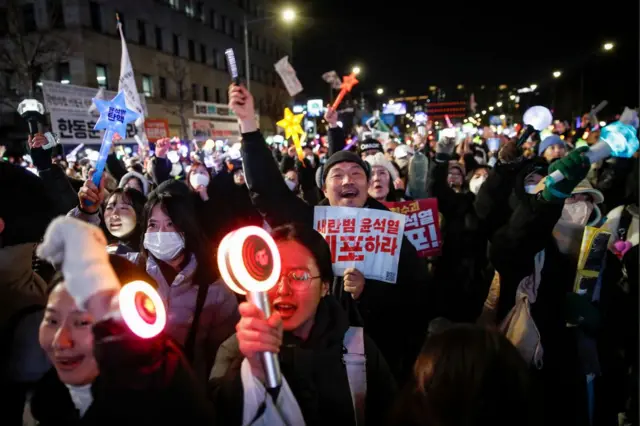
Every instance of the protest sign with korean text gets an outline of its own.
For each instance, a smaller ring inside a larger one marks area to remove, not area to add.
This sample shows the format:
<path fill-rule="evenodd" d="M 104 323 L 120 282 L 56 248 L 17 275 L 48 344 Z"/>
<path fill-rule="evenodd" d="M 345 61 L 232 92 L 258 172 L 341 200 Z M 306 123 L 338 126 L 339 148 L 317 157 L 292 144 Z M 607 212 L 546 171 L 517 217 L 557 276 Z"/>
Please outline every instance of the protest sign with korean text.
<path fill-rule="evenodd" d="M 388 202 L 384 203 L 390 210 L 402 214 L 406 216 L 404 234 L 407 238 L 415 247 L 420 257 L 427 257 L 440 255 L 441 251 L 441 237 L 440 232 L 437 199 L 433 198 L 412 201 L 398 202 Z"/>
<path fill-rule="evenodd" d="M 164 138 L 168 138 L 170 134 L 169 131 L 169 124 L 167 119 L 147 119 L 144 123 L 145 132 L 147 137 L 150 142 L 157 142 L 157 140 Z"/>
<path fill-rule="evenodd" d="M 99 115 L 97 111 L 88 112 L 92 105 L 92 98 L 96 96 L 98 89 L 49 81 L 43 81 L 42 88 L 45 107 L 50 116 L 52 131 L 57 134 L 62 144 L 101 144 L 102 139 L 101 132 L 93 130 Z M 136 143 L 134 137 L 136 129 L 133 123 L 127 123 L 127 135 L 120 135 L 123 143 Z M 112 100 L 118 93 L 110 91 L 103 91 L 104 100 Z M 143 96 L 141 102 L 146 116 L 146 104 Z"/>
<path fill-rule="evenodd" d="M 330 246 L 334 273 L 338 276 L 343 276 L 346 268 L 357 268 L 366 278 L 396 284 L 400 252 L 405 223 L 405 217 L 400 214 L 387 211 L 362 208 L 315 206 L 314 211 L 314 228 L 324 236 Z"/>

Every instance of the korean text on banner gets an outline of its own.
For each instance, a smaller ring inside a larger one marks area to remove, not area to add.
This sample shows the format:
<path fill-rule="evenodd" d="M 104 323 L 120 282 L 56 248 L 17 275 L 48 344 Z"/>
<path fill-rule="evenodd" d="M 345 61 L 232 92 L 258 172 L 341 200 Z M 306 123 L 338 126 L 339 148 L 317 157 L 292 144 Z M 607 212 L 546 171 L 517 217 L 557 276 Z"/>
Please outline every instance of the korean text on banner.
<path fill-rule="evenodd" d="M 401 246 L 405 223 L 405 217 L 400 214 L 387 211 L 362 208 L 316 206 L 314 210 L 314 228 L 325 237 L 330 247 L 332 256 L 333 270 L 336 275 L 343 276 L 345 269 L 354 267 L 359 270 L 366 278 L 391 283 L 396 283 Z"/>
<path fill-rule="evenodd" d="M 294 96 L 299 93 L 302 92 L 303 88 L 301 84 L 296 75 L 295 71 L 291 65 L 288 60 L 288 56 L 285 56 L 277 62 L 274 65 L 276 71 L 280 76 L 290 96 Z"/>
<path fill-rule="evenodd" d="M 77 145 L 84 143 L 85 145 L 100 144 L 102 139 L 101 132 L 93 130 L 99 115 L 96 110 L 89 112 L 92 103 L 92 99 L 96 94 L 96 89 L 50 81 L 43 81 L 42 89 L 45 107 L 50 114 L 52 131 L 58 135 L 61 143 Z M 133 123 L 127 123 L 127 135 L 120 143 L 136 143 L 134 137 L 136 130 Z M 116 92 L 104 90 L 104 100 L 111 100 L 116 96 Z M 146 103 L 142 97 L 142 107 L 146 112 Z"/>
<path fill-rule="evenodd" d="M 240 132 L 238 124 L 236 121 L 225 121 L 203 120 L 199 120 L 189 119 L 189 138 L 202 142 L 208 139 L 231 139 L 240 138 Z"/>
<path fill-rule="evenodd" d="M 437 199 L 433 198 L 412 201 L 398 202 L 390 202 L 384 203 L 391 211 L 400 213 L 406 216 L 406 220 L 404 230 L 404 234 L 407 238 L 415 247 L 420 257 L 428 257 L 440 255 L 441 251 L 441 238 L 439 226 L 439 219 Z"/>
<path fill-rule="evenodd" d="M 144 123 L 145 132 L 149 141 L 154 143 L 160 139 L 169 137 L 169 124 L 167 119 L 146 119 Z"/>

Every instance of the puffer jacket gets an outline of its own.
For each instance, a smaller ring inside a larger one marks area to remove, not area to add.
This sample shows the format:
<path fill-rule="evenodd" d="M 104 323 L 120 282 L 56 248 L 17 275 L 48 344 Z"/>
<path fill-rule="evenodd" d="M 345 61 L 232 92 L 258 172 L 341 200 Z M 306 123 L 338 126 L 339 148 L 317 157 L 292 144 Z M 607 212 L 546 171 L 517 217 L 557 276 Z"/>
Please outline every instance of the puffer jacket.
<path fill-rule="evenodd" d="M 215 358 L 219 345 L 235 332 L 235 326 L 239 319 L 237 301 L 234 295 L 221 280 L 210 284 L 199 321 L 197 333 L 195 339 L 194 355 L 192 364 L 199 382 L 205 383 Z M 197 301 L 198 283 L 193 282 L 197 266 L 196 256 L 192 254 L 188 263 L 175 277 L 171 283 L 167 283 L 156 260 L 150 255 L 146 260 L 145 270 L 156 281 L 159 294 L 165 302 L 167 310 L 167 322 L 166 333 L 181 345 L 185 345 L 194 316 Z M 124 256 L 132 262 L 139 265 L 145 261 L 141 253 L 128 253 Z"/>

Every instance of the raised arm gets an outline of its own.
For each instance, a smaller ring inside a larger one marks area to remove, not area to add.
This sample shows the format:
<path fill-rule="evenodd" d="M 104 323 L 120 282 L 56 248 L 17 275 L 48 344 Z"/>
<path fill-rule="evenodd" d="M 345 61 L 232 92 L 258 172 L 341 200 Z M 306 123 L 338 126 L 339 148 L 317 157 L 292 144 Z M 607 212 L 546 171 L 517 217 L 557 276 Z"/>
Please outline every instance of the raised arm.
<path fill-rule="evenodd" d="M 295 195 L 286 185 L 278 167 L 255 121 L 255 114 L 253 97 L 244 87 L 232 85 L 229 92 L 230 107 L 238 117 L 242 133 L 242 146 L 241 150 L 244 167 L 245 177 L 254 204 L 270 226 L 274 227 L 293 222 L 312 223 L 313 217 L 313 208 Z"/>

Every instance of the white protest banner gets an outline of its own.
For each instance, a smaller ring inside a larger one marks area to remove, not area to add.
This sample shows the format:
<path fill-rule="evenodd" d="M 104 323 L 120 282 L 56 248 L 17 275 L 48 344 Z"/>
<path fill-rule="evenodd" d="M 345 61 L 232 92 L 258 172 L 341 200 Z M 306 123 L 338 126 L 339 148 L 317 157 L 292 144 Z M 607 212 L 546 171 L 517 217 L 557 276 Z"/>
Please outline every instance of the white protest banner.
<path fill-rule="evenodd" d="M 92 98 L 96 96 L 96 89 L 92 88 L 49 81 L 43 81 L 42 89 L 45 107 L 49 113 L 53 132 L 57 134 L 62 144 L 80 144 L 91 145 L 101 144 L 102 137 L 100 131 L 92 131 L 99 116 L 98 111 L 89 112 L 92 102 Z M 119 143 L 136 143 L 134 137 L 136 130 L 134 124 L 130 123 L 127 126 L 127 136 Z M 117 93 L 112 91 L 104 91 L 104 99 L 109 100 L 113 99 Z M 146 115 L 146 104 L 142 97 L 142 105 Z"/>
<path fill-rule="evenodd" d="M 199 120 L 189 119 L 189 139 L 194 139 L 200 142 L 205 141 L 208 139 L 239 139 L 241 135 L 237 121 L 233 121 Z"/>
<path fill-rule="evenodd" d="M 200 101 L 193 101 L 194 115 L 198 117 L 209 118 L 237 119 L 235 114 L 226 104 L 222 104 L 212 103 Z"/>
<path fill-rule="evenodd" d="M 294 96 L 299 93 L 302 92 L 303 88 L 301 84 L 296 75 L 296 72 L 288 61 L 288 56 L 284 56 L 284 57 L 274 64 L 275 70 L 280 76 L 290 96 Z"/>
<path fill-rule="evenodd" d="M 141 103 L 136 84 L 132 66 L 129 55 L 125 39 L 122 30 L 122 26 L 117 14 L 117 27 L 120 33 L 122 50 L 120 75 L 118 87 L 118 91 L 124 91 L 125 95 L 126 106 L 139 114 L 139 118 L 135 122 L 135 126 L 142 126 L 146 112 Z"/>
<path fill-rule="evenodd" d="M 322 75 L 322 79 L 326 82 L 330 84 L 333 89 L 339 90 L 341 89 L 342 81 L 335 70 L 334 70 L 327 72 Z"/>
<path fill-rule="evenodd" d="M 396 284 L 400 252 L 405 223 L 405 215 L 387 211 L 362 208 L 315 206 L 314 211 L 314 228 L 326 238 L 331 250 L 334 274 L 343 277 L 345 269 L 353 267 L 359 270 L 366 278 Z"/>

